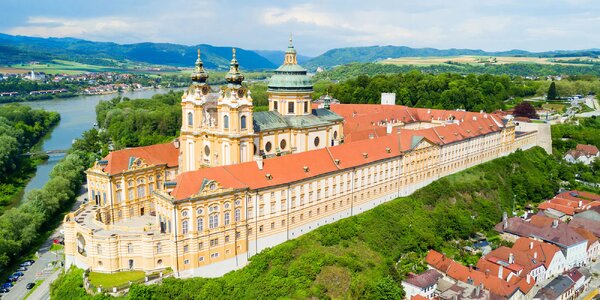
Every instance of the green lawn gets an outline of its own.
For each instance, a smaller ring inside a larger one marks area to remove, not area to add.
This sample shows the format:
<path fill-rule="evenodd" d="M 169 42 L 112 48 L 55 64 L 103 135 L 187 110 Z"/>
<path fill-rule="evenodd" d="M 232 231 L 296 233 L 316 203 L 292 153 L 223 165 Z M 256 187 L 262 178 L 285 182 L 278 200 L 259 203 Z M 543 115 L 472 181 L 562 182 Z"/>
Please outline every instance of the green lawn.
<path fill-rule="evenodd" d="M 58 251 L 64 249 L 64 245 L 58 244 L 52 244 L 51 249 L 50 247 L 50 251 Z"/>
<path fill-rule="evenodd" d="M 145 273 L 142 271 L 124 271 L 110 274 L 102 273 L 90 272 L 89 277 L 90 282 L 96 287 L 101 286 L 104 288 L 110 288 L 126 284 L 130 281 L 134 281 L 142 279 L 145 277 Z"/>

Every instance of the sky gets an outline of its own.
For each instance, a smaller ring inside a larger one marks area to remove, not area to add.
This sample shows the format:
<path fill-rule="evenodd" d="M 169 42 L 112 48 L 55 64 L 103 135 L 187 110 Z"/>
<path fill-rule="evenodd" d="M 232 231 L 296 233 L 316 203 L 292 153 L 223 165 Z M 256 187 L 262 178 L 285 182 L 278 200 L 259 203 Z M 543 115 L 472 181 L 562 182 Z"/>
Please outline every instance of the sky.
<path fill-rule="evenodd" d="M 146 0 L 0 0 L 0 33 L 45 37 L 73 37 L 96 41 L 106 41 L 119 43 L 162 42 L 190 45 L 205 44 L 240 47 L 246 49 L 283 50 L 287 47 L 289 35 L 293 33 L 294 45 L 302 55 L 315 56 L 333 48 L 358 46 L 391 45 L 417 47 L 481 49 L 491 51 L 518 49 L 538 51 L 600 48 L 600 0 L 478 0 L 380 0 L 345 1 L 339 0 L 298 1 L 275 0 L 268 1 L 198 0 L 170 0 L 166 1 Z"/>

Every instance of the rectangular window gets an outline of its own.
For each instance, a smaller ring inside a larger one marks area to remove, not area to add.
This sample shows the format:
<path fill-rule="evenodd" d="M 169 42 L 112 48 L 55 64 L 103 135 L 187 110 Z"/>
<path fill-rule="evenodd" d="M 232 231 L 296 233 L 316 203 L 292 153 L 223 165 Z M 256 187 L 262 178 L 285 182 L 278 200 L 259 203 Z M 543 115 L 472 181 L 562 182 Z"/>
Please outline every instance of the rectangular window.
<path fill-rule="evenodd" d="M 263 225 L 260 225 L 259 228 L 259 232 L 263 232 L 264 230 L 264 229 Z"/>
<path fill-rule="evenodd" d="M 308 113 L 309 108 L 308 101 L 304 102 L 304 113 Z"/>
<path fill-rule="evenodd" d="M 272 222 L 271 225 L 271 229 L 274 229 L 275 227 L 275 222 Z"/>
<path fill-rule="evenodd" d="M 278 108 L 278 101 L 274 101 L 273 104 L 273 109 L 276 111 Z"/>
<path fill-rule="evenodd" d="M 184 245 L 183 249 L 184 253 L 190 252 L 189 251 L 189 246 L 188 245 Z"/>
<path fill-rule="evenodd" d="M 230 236 L 228 235 L 226 236 L 225 237 L 225 243 L 228 243 L 230 240 Z"/>
<path fill-rule="evenodd" d="M 189 264 L 189 259 L 185 259 L 184 262 L 185 265 Z"/>
<path fill-rule="evenodd" d="M 218 258 L 219 257 L 219 253 L 217 252 L 218 253 L 213 253 L 211 254 L 211 258 Z"/>
<path fill-rule="evenodd" d="M 288 113 L 294 113 L 294 104 L 296 103 L 292 102 L 289 102 L 288 105 Z"/>
<path fill-rule="evenodd" d="M 201 250 L 202 250 L 204 246 L 203 247 L 203 242 L 199 242 L 198 245 L 198 249 Z"/>

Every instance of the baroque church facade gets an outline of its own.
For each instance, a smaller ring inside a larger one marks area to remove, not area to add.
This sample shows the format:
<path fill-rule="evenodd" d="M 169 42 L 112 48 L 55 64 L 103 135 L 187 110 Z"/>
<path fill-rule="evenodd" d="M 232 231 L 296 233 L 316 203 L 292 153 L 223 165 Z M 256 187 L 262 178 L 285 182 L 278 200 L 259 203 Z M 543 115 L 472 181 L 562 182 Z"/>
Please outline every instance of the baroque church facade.
<path fill-rule="evenodd" d="M 242 83 L 244 79 L 234 51 L 226 81 L 217 93 L 212 94 L 199 52 L 192 76 L 192 83 L 182 96 L 182 124 L 180 138 L 170 143 L 114 151 L 87 170 L 89 202 L 64 218 L 66 263 L 98 272 L 116 272 L 126 270 L 159 271 L 170 267 L 178 277 L 215 277 L 247 265 L 249 258 L 263 250 L 299 236 L 321 226 L 365 211 L 400 196 L 405 196 L 439 178 L 508 154 L 518 149 L 526 149 L 539 144 L 538 131 L 516 131 L 512 119 L 493 114 L 413 108 L 395 105 L 387 94 L 381 105 L 330 104 L 328 96 L 322 105 L 312 104 L 312 85 L 306 70 L 297 64 L 296 51 L 290 40 L 283 63 L 269 80 L 268 91 L 269 111 L 254 112 L 251 93 Z"/>

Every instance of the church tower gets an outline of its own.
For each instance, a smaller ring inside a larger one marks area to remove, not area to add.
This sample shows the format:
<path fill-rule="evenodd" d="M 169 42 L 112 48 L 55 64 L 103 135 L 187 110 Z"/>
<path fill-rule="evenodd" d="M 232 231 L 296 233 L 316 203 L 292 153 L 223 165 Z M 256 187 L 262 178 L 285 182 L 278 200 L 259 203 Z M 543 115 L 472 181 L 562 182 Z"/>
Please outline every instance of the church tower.
<path fill-rule="evenodd" d="M 254 132 L 253 129 L 253 105 L 249 90 L 241 85 L 244 78 L 239 69 L 239 64 L 236 58 L 236 49 L 233 48 L 229 71 L 225 77 L 227 84 L 221 87 L 217 101 L 218 122 L 218 145 L 219 149 L 214 149 L 221 153 L 221 157 L 214 165 L 227 165 L 250 161 L 252 160 L 252 150 Z"/>
<path fill-rule="evenodd" d="M 192 84 L 184 94 L 182 98 L 182 123 L 180 141 L 180 173 L 200 169 L 198 168 L 234 164 L 252 160 L 252 138 L 254 134 L 252 124 L 252 100 L 249 92 L 242 84 L 244 77 L 239 70 L 239 64 L 236 58 L 235 49 L 233 49 L 233 57 L 230 64 L 230 69 L 226 76 L 227 84 L 221 88 L 218 94 L 212 93 L 207 81 L 208 75 L 204 69 L 199 50 L 195 68 L 192 74 Z"/>
<path fill-rule="evenodd" d="M 307 70 L 300 66 L 297 61 L 297 53 L 293 45 L 291 35 L 288 47 L 285 52 L 284 63 L 277 69 L 269 82 L 268 88 L 269 110 L 278 112 L 284 116 L 301 116 L 310 115 L 312 110 L 311 106 L 313 87 L 309 77 L 307 75 Z"/>

